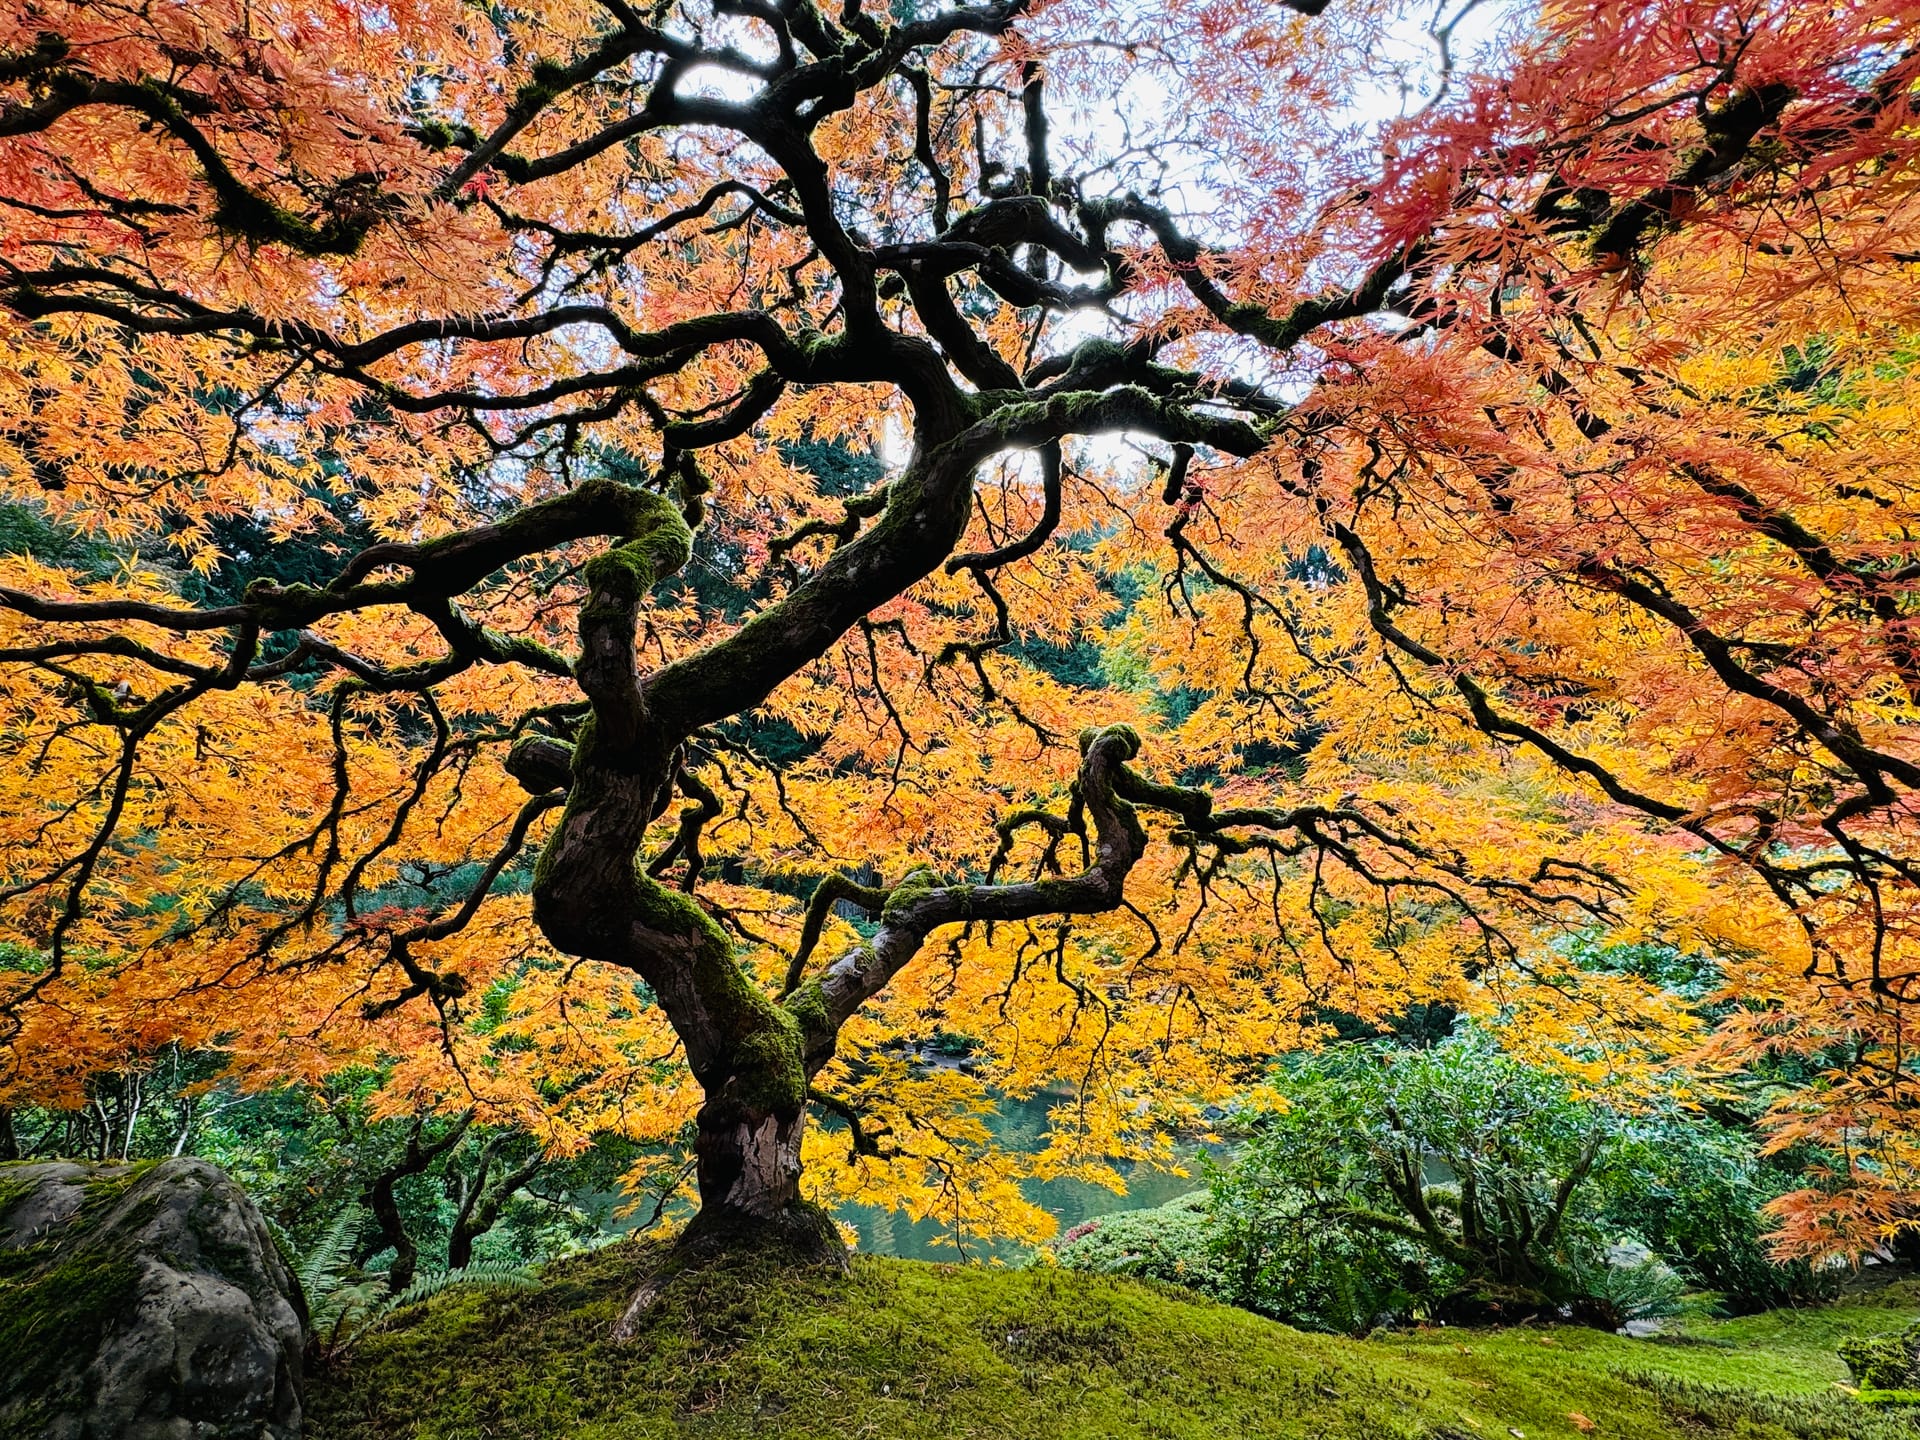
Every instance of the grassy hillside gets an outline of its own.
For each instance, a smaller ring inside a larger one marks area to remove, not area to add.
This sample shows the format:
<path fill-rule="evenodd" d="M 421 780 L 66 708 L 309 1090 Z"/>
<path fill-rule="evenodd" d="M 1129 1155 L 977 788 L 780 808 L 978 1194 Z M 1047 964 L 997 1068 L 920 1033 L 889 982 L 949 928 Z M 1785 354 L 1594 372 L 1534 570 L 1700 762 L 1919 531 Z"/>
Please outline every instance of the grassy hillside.
<path fill-rule="evenodd" d="M 1428 1332 L 1358 1342 L 1301 1333 L 1246 1313 L 1130 1281 L 1040 1269 L 1014 1271 L 859 1257 L 850 1279 L 738 1261 L 675 1281 L 634 1343 L 614 1344 L 606 1336 L 655 1252 L 626 1243 L 553 1267 L 541 1291 L 449 1294 L 403 1315 L 310 1385 L 312 1440 L 646 1440 L 650 1437 L 899 1437 L 903 1440 L 1308 1437 L 1318 1440 L 1579 1440 L 1588 1434 L 1646 1440 L 1920 1440 L 1920 1413 L 1864 1407 L 1833 1389 L 1846 1375 L 1832 1348 L 1842 1333 L 1896 1328 L 1920 1308 L 1920 1289 L 1898 1285 L 1846 1306 L 1695 1325 L 1673 1340 L 1633 1341 L 1567 1326 Z"/>

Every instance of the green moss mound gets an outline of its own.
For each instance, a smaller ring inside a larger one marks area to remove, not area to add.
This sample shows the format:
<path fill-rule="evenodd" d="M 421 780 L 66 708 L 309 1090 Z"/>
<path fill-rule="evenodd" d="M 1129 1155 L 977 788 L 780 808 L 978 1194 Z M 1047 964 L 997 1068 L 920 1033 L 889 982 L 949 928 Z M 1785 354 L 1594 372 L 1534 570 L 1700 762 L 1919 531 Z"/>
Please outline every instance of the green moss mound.
<path fill-rule="evenodd" d="M 676 1278 L 626 1344 L 608 1338 L 634 1290 L 660 1266 L 658 1250 L 628 1242 L 551 1267 L 537 1292 L 449 1294 L 406 1313 L 308 1386 L 311 1440 L 649 1440 L 653 1437 L 1026 1437 L 1071 1440 L 1280 1437 L 1320 1440 L 1499 1440 L 1514 1431 L 1535 1440 L 1621 1435 L 1636 1440 L 1920 1440 L 1913 1420 L 1846 1396 L 1832 1333 L 1920 1306 L 1920 1293 L 1901 1290 L 1869 1313 L 1807 1312 L 1815 1340 L 1797 1338 L 1792 1317 L 1701 1325 L 1666 1342 L 1634 1341 L 1573 1327 L 1518 1327 L 1504 1331 L 1431 1331 L 1354 1341 L 1302 1332 L 1153 1283 L 1044 1268 L 1009 1270 L 856 1257 L 850 1276 L 735 1256 Z"/>
<path fill-rule="evenodd" d="M 1863 1389 L 1892 1392 L 1913 1389 L 1920 1384 L 1920 1320 L 1899 1333 L 1851 1337 L 1839 1344 L 1838 1353 Z"/>

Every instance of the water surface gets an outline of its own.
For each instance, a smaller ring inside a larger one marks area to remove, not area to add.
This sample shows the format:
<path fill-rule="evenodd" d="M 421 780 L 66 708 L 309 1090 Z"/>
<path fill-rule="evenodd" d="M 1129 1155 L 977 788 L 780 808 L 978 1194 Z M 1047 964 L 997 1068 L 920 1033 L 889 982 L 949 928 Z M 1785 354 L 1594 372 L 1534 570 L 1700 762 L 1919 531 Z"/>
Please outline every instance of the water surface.
<path fill-rule="evenodd" d="M 1056 1217 L 1060 1234 L 1086 1220 L 1119 1211 L 1155 1207 L 1206 1185 L 1198 1163 L 1198 1146 L 1186 1146 L 1182 1152 L 1183 1176 L 1145 1165 L 1117 1161 L 1115 1167 L 1127 1182 L 1124 1194 L 1074 1178 L 1024 1182 L 1027 1198 Z M 963 1253 L 954 1245 L 951 1227 L 935 1219 L 912 1220 L 903 1213 L 850 1203 L 836 1210 L 838 1218 L 856 1227 L 861 1252 L 925 1260 L 1023 1260 L 1030 1252 L 1030 1246 L 966 1236 Z M 1044 1149 L 1049 1110 L 1059 1105 L 1065 1096 L 1042 1094 L 1025 1099 L 1001 1098 L 987 1126 L 1002 1147 L 1022 1154 Z"/>

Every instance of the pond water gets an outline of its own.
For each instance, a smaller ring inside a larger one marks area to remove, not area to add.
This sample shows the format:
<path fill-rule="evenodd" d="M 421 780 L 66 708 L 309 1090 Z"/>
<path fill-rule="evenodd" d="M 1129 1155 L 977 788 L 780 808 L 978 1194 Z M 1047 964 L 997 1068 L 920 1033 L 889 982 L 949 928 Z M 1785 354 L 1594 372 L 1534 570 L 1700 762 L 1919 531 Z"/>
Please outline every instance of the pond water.
<path fill-rule="evenodd" d="M 1189 1174 L 1179 1175 L 1149 1166 L 1119 1162 L 1115 1167 L 1128 1182 L 1124 1194 L 1072 1178 L 1025 1182 L 1026 1197 L 1056 1217 L 1060 1233 L 1090 1218 L 1119 1211 L 1155 1207 L 1206 1185 L 1197 1160 L 1199 1146 L 1188 1146 L 1181 1159 Z M 951 1242 L 951 1228 L 934 1219 L 914 1221 L 902 1213 L 859 1205 L 843 1205 L 835 1214 L 857 1230 L 860 1252 L 917 1259 L 951 1261 L 963 1258 Z M 1021 1100 L 1002 1098 L 988 1126 L 999 1143 L 1011 1151 L 1031 1153 L 1043 1148 L 1050 1110 L 1065 1097 L 1044 1094 Z M 1016 1261 L 1029 1254 L 1029 1246 L 968 1236 L 964 1259 Z"/>

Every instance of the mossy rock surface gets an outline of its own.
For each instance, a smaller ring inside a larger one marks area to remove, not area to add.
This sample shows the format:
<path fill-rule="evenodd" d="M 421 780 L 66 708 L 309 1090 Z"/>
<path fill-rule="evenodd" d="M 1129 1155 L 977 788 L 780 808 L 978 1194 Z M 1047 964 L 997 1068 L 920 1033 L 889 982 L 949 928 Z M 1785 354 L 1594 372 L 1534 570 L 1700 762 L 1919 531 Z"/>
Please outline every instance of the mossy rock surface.
<path fill-rule="evenodd" d="M 1920 1440 L 1908 1417 L 1860 1403 L 1836 1387 L 1845 1379 L 1828 1327 L 1859 1328 L 1862 1314 L 1783 1314 L 1755 1345 L 1729 1322 L 1692 1322 L 1697 1331 L 1645 1342 L 1572 1326 L 1429 1330 L 1357 1340 L 1305 1333 L 1164 1285 L 1043 1267 L 1015 1270 L 855 1256 L 850 1274 L 738 1254 L 679 1276 L 661 1291 L 626 1343 L 611 1338 L 632 1294 L 661 1269 L 661 1250 L 628 1241 L 550 1267 L 537 1291 L 450 1293 L 398 1316 L 309 1383 L 309 1440 L 664 1440 L 668 1437 L 948 1440 L 1216 1440 L 1405 1440 L 1616 1437 L 1656 1440 Z"/>
<path fill-rule="evenodd" d="M 1920 1320 L 1897 1332 L 1851 1337 L 1839 1344 L 1838 1353 L 1862 1389 L 1886 1392 L 1920 1392 Z"/>
<path fill-rule="evenodd" d="M 0 1165 L 0 1440 L 296 1440 L 301 1430 L 300 1368 L 304 1317 L 296 1286 L 259 1215 L 236 1184 L 214 1167 L 195 1159 L 174 1159 L 153 1164 L 93 1165 L 65 1162 Z"/>

